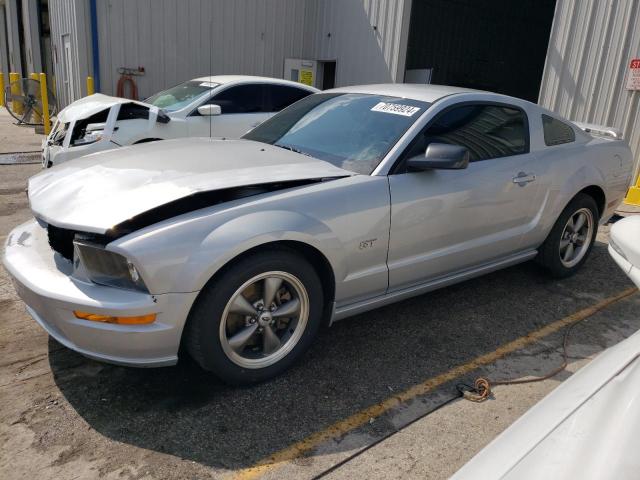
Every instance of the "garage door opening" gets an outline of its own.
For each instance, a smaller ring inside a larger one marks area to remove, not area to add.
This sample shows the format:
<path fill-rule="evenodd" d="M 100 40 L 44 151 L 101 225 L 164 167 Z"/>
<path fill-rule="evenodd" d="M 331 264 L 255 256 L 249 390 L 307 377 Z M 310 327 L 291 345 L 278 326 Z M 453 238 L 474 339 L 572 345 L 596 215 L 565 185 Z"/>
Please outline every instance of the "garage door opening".
<path fill-rule="evenodd" d="M 520 0 L 516 2 L 508 0 L 421 0 L 412 2 L 412 6 L 406 65 L 408 73 L 405 78 L 409 81 L 420 72 L 426 72 L 429 83 L 449 85 L 493 91 L 537 102 L 555 7 L 556 0 Z"/>

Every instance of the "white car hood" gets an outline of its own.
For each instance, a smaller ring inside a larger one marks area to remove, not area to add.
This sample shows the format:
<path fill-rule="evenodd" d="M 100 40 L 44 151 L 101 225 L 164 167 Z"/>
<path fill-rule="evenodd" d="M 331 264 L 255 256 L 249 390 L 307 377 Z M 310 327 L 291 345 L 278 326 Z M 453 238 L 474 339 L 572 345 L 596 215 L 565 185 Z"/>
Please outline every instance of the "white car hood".
<path fill-rule="evenodd" d="M 355 174 L 326 162 L 262 143 L 245 140 L 220 140 L 205 138 L 189 138 L 143 144 L 97 153 L 64 163 L 41 173 L 29 179 L 28 191 L 31 208 L 36 217 L 59 227 L 88 232 L 104 233 L 114 226 L 151 209 L 196 193 L 235 187 L 279 182 L 347 176 Z"/>
<path fill-rule="evenodd" d="M 65 123 L 86 118 L 108 108 L 118 104 L 133 103 L 141 105 L 151 109 L 156 109 L 153 105 L 124 98 L 114 97 L 101 94 L 93 94 L 76 101 L 72 103 L 58 113 L 57 117 L 59 121 Z"/>
<path fill-rule="evenodd" d="M 604 352 L 558 387 L 488 445 L 451 478 L 455 480 L 469 480 L 481 478 L 488 480 L 580 479 L 584 480 L 609 478 L 616 479 L 636 479 L 640 470 L 640 457 L 638 453 L 638 430 L 640 426 L 640 331 Z"/>

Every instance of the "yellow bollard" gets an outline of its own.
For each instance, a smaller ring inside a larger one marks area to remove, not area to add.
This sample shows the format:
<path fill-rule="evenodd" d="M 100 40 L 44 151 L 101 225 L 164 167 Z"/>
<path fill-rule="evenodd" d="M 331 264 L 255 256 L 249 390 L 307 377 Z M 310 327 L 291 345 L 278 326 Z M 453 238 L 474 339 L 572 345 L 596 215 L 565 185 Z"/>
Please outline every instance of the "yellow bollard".
<path fill-rule="evenodd" d="M 93 77 L 89 76 L 88 76 L 86 81 L 87 87 L 87 95 L 93 95 L 95 92 L 94 85 L 94 81 Z"/>
<path fill-rule="evenodd" d="M 640 175 L 639 175 L 635 184 L 629 188 L 624 203 L 629 205 L 640 206 Z"/>
<path fill-rule="evenodd" d="M 22 94 L 20 84 L 19 82 L 20 76 L 18 73 L 10 73 L 11 95 L 21 96 Z M 17 114 L 23 114 L 23 106 L 20 102 L 16 100 L 12 100 L 12 110 Z"/>
<path fill-rule="evenodd" d="M 33 115 L 32 122 L 29 123 L 39 123 L 43 120 L 39 112 L 34 107 L 33 111 Z M 39 75 L 36 73 L 32 73 L 28 76 L 33 80 L 39 82 Z M 41 97 L 41 93 L 39 90 L 36 94 L 36 96 L 39 100 Z"/>
<path fill-rule="evenodd" d="M 4 73 L 0 71 L 0 106 L 5 106 L 5 90 L 4 77 Z"/>
<path fill-rule="evenodd" d="M 43 110 L 43 120 L 44 132 L 47 137 L 50 133 L 51 127 L 49 113 L 48 95 L 47 88 L 47 81 L 45 73 L 40 73 L 40 83 L 41 95 Z"/>

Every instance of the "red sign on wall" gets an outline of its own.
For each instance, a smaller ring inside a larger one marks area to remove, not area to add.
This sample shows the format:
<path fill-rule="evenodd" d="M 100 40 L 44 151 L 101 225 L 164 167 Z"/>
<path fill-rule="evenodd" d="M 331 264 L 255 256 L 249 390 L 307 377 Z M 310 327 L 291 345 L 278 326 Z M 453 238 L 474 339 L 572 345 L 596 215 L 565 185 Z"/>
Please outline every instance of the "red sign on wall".
<path fill-rule="evenodd" d="M 631 60 L 629 67 L 629 71 L 627 81 L 627 90 L 640 90 L 640 58 L 636 58 Z"/>

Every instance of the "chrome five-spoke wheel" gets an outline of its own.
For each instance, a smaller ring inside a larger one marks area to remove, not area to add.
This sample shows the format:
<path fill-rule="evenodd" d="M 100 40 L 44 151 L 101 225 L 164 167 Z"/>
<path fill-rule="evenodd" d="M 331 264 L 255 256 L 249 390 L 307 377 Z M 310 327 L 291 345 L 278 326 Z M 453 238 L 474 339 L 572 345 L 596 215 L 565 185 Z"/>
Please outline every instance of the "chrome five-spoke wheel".
<path fill-rule="evenodd" d="M 281 271 L 269 271 L 252 277 L 239 287 L 229 300 L 224 310 L 219 332 L 222 349 L 230 360 L 241 367 L 253 369 L 264 368 L 277 362 L 287 355 L 296 345 L 304 332 L 309 316 L 309 297 L 303 283 L 292 274 Z"/>
<path fill-rule="evenodd" d="M 592 236 L 595 222 L 591 210 L 587 208 L 581 208 L 570 216 L 565 226 L 560 239 L 559 246 L 559 251 L 560 259 L 563 265 L 568 268 L 572 267 L 580 262 L 587 252 L 590 246 L 590 240 Z"/>
<path fill-rule="evenodd" d="M 544 266 L 554 278 L 564 278 L 574 274 L 586 260 L 594 242 L 598 226 L 599 214 L 598 205 L 592 196 L 581 192 L 577 194 L 567 205 L 560 214 L 544 242 L 538 249 L 537 262 Z"/>

